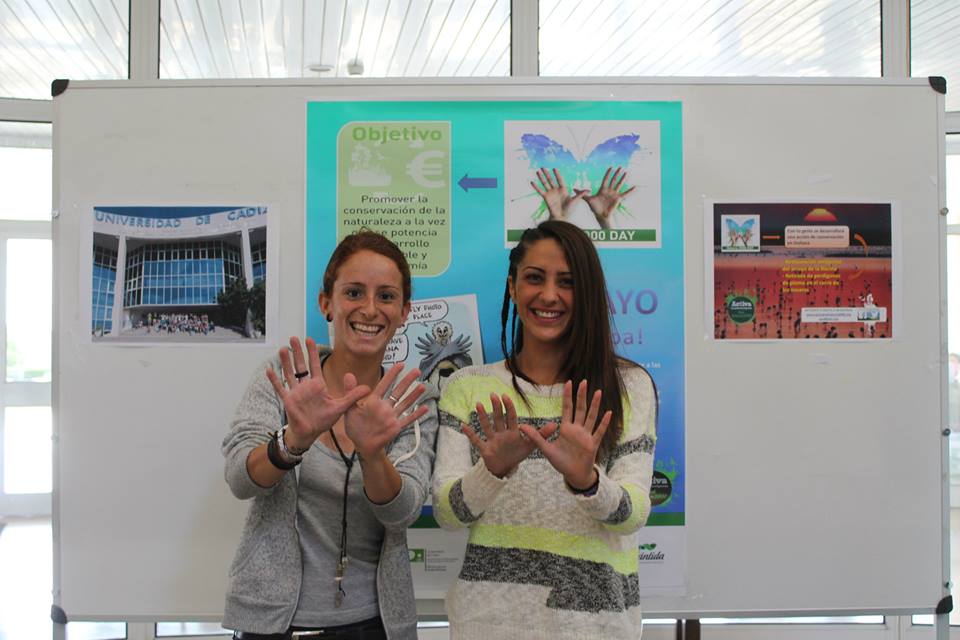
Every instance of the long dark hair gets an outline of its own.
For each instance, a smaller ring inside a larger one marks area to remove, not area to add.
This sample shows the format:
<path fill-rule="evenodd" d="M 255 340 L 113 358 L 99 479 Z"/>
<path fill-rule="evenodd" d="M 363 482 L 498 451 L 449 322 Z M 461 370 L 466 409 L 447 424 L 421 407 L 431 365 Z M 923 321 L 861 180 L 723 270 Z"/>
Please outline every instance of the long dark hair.
<path fill-rule="evenodd" d="M 533 383 L 520 369 L 516 358 L 523 348 L 523 326 L 510 296 L 509 281 L 517 283 L 518 267 L 532 244 L 545 239 L 555 240 L 562 249 L 572 274 L 574 301 L 571 320 L 563 337 L 564 356 L 559 374 L 561 379 L 573 381 L 574 400 L 581 380 L 588 380 L 590 395 L 596 388 L 602 391 L 600 416 L 608 410 L 612 412 L 612 418 L 602 442 L 598 457 L 603 458 L 611 452 L 622 434 L 624 417 L 623 403 L 626 393 L 618 367 L 635 364 L 616 355 L 612 340 L 608 294 L 600 260 L 593 243 L 579 227 L 563 221 L 549 220 L 525 231 L 509 256 L 509 278 L 505 287 L 501 316 L 501 347 L 513 379 L 513 386 L 522 399 L 527 401 L 517 381 L 517 377 Z M 508 351 L 508 323 L 511 343 Z"/>

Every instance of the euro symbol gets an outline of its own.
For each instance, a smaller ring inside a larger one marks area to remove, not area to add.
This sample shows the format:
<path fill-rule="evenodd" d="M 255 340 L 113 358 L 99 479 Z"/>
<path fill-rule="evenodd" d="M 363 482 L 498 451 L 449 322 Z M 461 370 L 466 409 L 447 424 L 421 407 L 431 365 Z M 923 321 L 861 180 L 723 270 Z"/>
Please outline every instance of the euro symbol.
<path fill-rule="evenodd" d="M 442 161 L 445 155 L 443 151 L 433 150 L 422 152 L 416 155 L 406 168 L 406 173 L 419 185 L 426 188 L 441 188 L 446 186 L 443 179 L 444 167 Z M 431 162 L 436 160 L 441 162 Z"/>

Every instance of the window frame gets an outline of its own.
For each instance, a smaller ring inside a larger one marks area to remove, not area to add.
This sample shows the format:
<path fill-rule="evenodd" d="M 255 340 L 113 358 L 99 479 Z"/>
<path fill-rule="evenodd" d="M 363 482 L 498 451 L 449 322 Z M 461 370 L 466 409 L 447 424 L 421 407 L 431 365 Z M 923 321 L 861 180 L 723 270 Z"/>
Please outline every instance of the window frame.
<path fill-rule="evenodd" d="M 5 408 L 10 407 L 34 406 L 51 407 L 53 382 L 10 382 L 6 381 L 7 336 L 4 330 L 0 335 L 0 385 L 0 521 L 11 518 L 50 517 L 52 513 L 52 493 L 18 494 L 5 493 L 3 476 L 4 458 Z M 32 221 L 0 220 L 0 326 L 6 327 L 6 313 L 7 241 L 17 239 L 39 239 L 52 240 L 51 221 Z"/>

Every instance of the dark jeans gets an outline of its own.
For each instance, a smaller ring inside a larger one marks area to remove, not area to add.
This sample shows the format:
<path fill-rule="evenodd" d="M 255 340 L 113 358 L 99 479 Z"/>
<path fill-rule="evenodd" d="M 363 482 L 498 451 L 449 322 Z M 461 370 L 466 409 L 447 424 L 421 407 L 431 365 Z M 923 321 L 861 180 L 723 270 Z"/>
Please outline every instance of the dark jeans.
<path fill-rule="evenodd" d="M 316 629 L 310 628 L 292 627 L 283 633 L 269 634 L 259 634 L 239 631 L 235 631 L 233 636 L 234 640 L 288 640 L 302 638 L 306 639 L 337 640 L 386 640 L 386 634 L 381 620 L 378 616 L 373 618 L 359 622 L 340 626 L 334 626 Z"/>

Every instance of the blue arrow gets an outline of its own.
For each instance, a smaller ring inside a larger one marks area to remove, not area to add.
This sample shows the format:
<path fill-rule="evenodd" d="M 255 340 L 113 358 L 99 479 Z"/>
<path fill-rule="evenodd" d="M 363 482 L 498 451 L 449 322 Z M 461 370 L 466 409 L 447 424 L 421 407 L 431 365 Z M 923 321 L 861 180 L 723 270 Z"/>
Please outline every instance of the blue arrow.
<path fill-rule="evenodd" d="M 469 178 L 467 173 L 458 183 L 465 192 L 469 192 L 469 188 L 497 188 L 497 178 Z"/>

